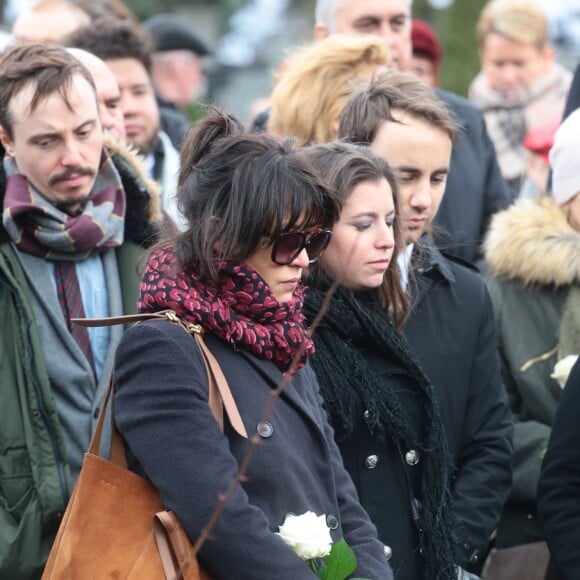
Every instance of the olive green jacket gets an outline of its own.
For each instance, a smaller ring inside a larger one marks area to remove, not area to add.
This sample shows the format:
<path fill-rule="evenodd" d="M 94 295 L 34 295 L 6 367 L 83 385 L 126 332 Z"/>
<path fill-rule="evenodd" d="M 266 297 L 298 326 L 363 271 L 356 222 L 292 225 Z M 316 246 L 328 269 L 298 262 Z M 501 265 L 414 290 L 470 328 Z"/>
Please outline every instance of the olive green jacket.
<path fill-rule="evenodd" d="M 485 256 L 491 275 L 488 285 L 495 313 L 503 380 L 509 396 L 515 423 L 514 438 L 513 483 L 504 521 L 509 520 L 514 544 L 518 535 L 523 543 L 542 536 L 535 518 L 536 489 L 542 460 L 548 441 L 554 414 L 562 391 L 558 383 L 551 375 L 557 361 L 567 355 L 580 353 L 580 233 L 573 230 L 566 221 L 566 216 L 550 197 L 537 200 L 523 200 L 494 217 L 485 243 Z"/>
<path fill-rule="evenodd" d="M 15 248 L 0 224 L 0 310 L 2 321 L 0 328 L 0 578 L 26 580 L 40 577 L 73 485 L 61 431 L 36 325 L 27 281 Z M 157 187 L 140 177 L 138 163 L 128 155 L 112 151 L 115 164 L 120 173 L 127 196 L 127 214 L 132 216 L 131 224 L 126 223 L 124 244 L 116 250 L 125 313 L 135 312 L 139 281 L 136 267 L 143 244 L 156 229 L 154 225 L 161 217 Z M 0 162 L 0 200 L 5 195 L 5 177 Z"/>

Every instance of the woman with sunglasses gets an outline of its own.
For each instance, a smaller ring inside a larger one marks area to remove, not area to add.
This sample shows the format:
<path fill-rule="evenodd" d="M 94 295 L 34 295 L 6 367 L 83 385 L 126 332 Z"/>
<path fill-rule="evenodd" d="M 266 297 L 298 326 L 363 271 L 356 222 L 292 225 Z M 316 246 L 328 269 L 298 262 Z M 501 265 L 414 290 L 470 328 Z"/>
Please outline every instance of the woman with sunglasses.
<path fill-rule="evenodd" d="M 360 501 L 377 527 L 380 539 L 384 542 L 396 580 L 429 580 L 458 578 L 454 558 L 454 539 L 449 491 L 450 469 L 445 433 L 434 390 L 400 331 L 408 311 L 409 301 L 402 289 L 396 251 L 403 246 L 401 223 L 397 218 L 397 185 L 387 161 L 374 155 L 369 148 L 341 143 L 310 146 L 306 151 L 308 158 L 339 196 L 341 212 L 328 247 L 319 261 L 311 267 L 305 306 L 306 317 L 311 322 L 322 307 L 328 288 L 336 281 L 339 285 L 332 297 L 327 313 L 313 335 L 316 351 L 311 361 L 319 382 L 325 406 L 346 466 L 355 483 Z"/>
<path fill-rule="evenodd" d="M 337 212 L 337 204 L 308 162 L 289 146 L 264 135 L 244 134 L 239 121 L 214 110 L 189 134 L 183 147 L 177 202 L 190 227 L 159 245 L 150 257 L 142 280 L 139 307 L 143 313 L 172 309 L 185 320 L 203 326 L 206 342 L 224 372 L 248 435 L 260 439 L 243 482 L 226 505 L 197 558 L 213 579 L 314 579 L 315 574 L 276 533 L 288 514 L 315 513 L 326 521 L 334 541 L 344 537 L 359 561 L 355 575 L 375 579 L 392 578 L 384 550 L 343 466 L 319 398 L 315 377 L 306 360 L 314 348 L 303 324 L 301 275 L 326 247 Z M 116 356 L 114 420 L 127 445 L 129 468 L 149 479 L 157 488 L 167 508 L 175 512 L 191 540 L 196 541 L 221 496 L 235 478 L 251 441 L 239 435 L 227 420 L 223 435 L 208 406 L 208 385 L 203 360 L 187 332 L 167 321 L 148 321 L 127 331 Z M 262 416 L 272 392 L 288 372 L 291 380 L 266 420 Z M 289 371 L 294 358 L 298 363 L 296 372 Z"/>

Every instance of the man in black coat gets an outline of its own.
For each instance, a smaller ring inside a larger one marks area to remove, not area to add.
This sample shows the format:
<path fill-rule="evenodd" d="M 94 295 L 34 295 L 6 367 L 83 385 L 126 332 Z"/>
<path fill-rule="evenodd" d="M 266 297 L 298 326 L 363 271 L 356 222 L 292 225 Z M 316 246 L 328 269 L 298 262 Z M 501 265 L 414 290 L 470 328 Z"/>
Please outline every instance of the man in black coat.
<path fill-rule="evenodd" d="M 479 266 L 483 264 L 480 246 L 492 215 L 508 206 L 513 199 L 501 175 L 493 146 L 487 133 L 482 115 L 474 105 L 462 97 L 440 90 L 436 90 L 437 96 L 444 101 L 462 127 L 462 134 L 453 147 L 445 196 L 434 223 L 437 228 L 435 236 L 437 243 L 454 255 Z M 401 70 L 410 70 L 412 50 L 411 35 L 411 0 L 318 0 L 316 7 L 316 22 L 313 35 L 319 39 L 333 33 L 358 34 L 368 33 L 382 36 L 389 46 L 392 67 Z"/>
<path fill-rule="evenodd" d="M 389 70 L 373 79 L 369 87 L 352 96 L 340 116 L 339 136 L 356 143 L 367 143 L 397 170 L 399 185 L 397 219 L 402 219 L 406 226 L 406 247 L 398 256 L 404 285 L 412 287 L 413 307 L 404 332 L 439 395 L 440 408 L 455 469 L 452 491 L 456 521 L 457 563 L 463 568 L 478 572 L 487 549 L 489 539 L 499 520 L 511 484 L 512 420 L 507 397 L 502 385 L 496 347 L 494 320 L 489 297 L 483 280 L 477 271 L 450 258 L 435 248 L 427 232 L 443 198 L 451 154 L 451 144 L 456 135 L 457 127 L 443 102 L 435 96 L 419 78 L 410 73 Z"/>

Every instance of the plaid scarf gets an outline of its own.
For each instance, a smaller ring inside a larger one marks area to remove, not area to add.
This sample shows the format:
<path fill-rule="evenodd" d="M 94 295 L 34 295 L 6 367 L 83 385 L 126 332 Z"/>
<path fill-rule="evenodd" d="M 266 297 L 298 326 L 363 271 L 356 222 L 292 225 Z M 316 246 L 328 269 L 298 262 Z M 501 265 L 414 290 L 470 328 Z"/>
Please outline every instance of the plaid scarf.
<path fill-rule="evenodd" d="M 7 181 L 2 218 L 5 229 L 13 242 L 23 252 L 53 260 L 67 260 L 80 261 L 99 251 L 121 245 L 124 238 L 124 222 L 126 201 L 121 179 L 107 151 L 103 149 L 100 166 L 89 201 L 81 214 L 77 216 L 71 216 L 59 209 L 39 192 L 33 186 L 19 171 L 14 160 L 7 155 L 3 160 Z"/>
<path fill-rule="evenodd" d="M 297 288 L 291 301 L 287 303 L 278 302 L 263 279 L 253 269 L 237 260 L 224 260 L 219 267 L 220 282 L 218 286 L 209 280 L 201 279 L 195 272 L 185 272 L 179 268 L 174 252 L 170 249 L 161 249 L 154 252 L 149 259 L 141 284 L 141 294 L 138 308 L 141 313 L 170 309 L 189 321 L 200 325 L 205 329 L 231 345 L 234 350 L 245 349 L 260 358 L 271 360 L 283 373 L 288 370 L 302 342 L 307 344 L 297 369 L 304 365 L 307 355 L 314 351 L 313 341 L 308 338 L 303 322 L 302 308 L 304 291 L 302 287 Z"/>
<path fill-rule="evenodd" d="M 559 65 L 555 64 L 543 75 L 537 79 L 527 88 L 510 94 L 492 89 L 482 72 L 474 79 L 469 89 L 469 99 L 483 112 L 489 135 L 495 147 L 502 175 L 509 180 L 518 178 L 525 173 L 525 150 L 523 142 L 527 133 L 542 122 L 561 116 L 563 112 L 566 98 L 571 82 L 571 74 Z"/>

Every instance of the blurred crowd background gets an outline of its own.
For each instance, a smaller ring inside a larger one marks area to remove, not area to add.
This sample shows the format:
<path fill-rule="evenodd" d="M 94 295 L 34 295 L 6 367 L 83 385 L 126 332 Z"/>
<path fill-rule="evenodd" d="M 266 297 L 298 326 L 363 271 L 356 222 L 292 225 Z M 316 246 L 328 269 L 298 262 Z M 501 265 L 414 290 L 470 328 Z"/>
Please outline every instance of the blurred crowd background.
<path fill-rule="evenodd" d="M 291 49 L 312 39 L 314 0 L 125 0 L 127 4 L 142 22 L 154 14 L 170 12 L 177 14 L 190 24 L 211 51 L 203 60 L 205 83 L 200 92 L 200 99 L 213 101 L 243 119 L 247 119 L 256 100 L 270 93 L 273 73 Z M 413 15 L 430 23 L 440 38 L 444 52 L 439 73 L 439 83 L 442 88 L 466 96 L 469 84 L 479 69 L 475 28 L 478 17 L 486 0 L 413 0 Z M 541 0 L 540 3 L 549 16 L 552 41 L 557 50 L 558 60 L 572 70 L 580 56 L 580 0 Z M 0 0 L 0 11 L 3 15 L 3 29 L 8 30 L 19 12 L 36 0 Z M 193 119 L 198 115 L 197 107 L 193 104 L 187 112 Z"/>

